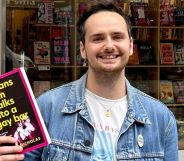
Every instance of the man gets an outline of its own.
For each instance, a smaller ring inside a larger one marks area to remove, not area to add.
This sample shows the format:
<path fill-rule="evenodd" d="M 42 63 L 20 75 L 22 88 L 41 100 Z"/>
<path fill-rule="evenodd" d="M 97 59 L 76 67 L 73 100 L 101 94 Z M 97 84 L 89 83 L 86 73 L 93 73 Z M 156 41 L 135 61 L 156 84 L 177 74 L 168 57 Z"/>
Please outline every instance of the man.
<path fill-rule="evenodd" d="M 112 161 L 119 160 L 146 161 L 151 160 L 178 161 L 178 150 L 176 121 L 173 115 L 164 104 L 140 91 L 131 86 L 125 76 L 125 67 L 128 61 L 129 57 L 133 52 L 133 40 L 130 34 L 130 26 L 128 21 L 121 9 L 117 7 L 114 1 L 94 4 L 81 18 L 78 23 L 78 28 L 81 38 L 80 47 L 81 55 L 88 63 L 88 72 L 80 79 L 53 90 L 47 92 L 38 98 L 38 103 L 53 143 L 48 146 L 25 154 L 25 161 L 39 161 L 44 160 L 57 161 L 61 160 L 76 161 Z M 5 157 L 6 152 L 1 149 L 0 151 L 1 157 Z M 13 151 L 9 147 L 9 153 L 16 153 L 18 149 Z"/>

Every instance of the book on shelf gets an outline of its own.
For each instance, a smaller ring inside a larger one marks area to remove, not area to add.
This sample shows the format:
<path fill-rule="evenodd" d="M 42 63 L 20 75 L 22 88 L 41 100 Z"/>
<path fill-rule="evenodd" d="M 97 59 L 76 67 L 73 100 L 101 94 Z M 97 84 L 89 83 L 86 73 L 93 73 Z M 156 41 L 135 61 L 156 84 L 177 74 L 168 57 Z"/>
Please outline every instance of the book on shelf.
<path fill-rule="evenodd" d="M 69 64 L 71 60 L 70 61 L 69 45 L 69 41 L 66 39 L 62 37 L 54 37 L 56 38 L 52 38 L 52 63 L 55 64 Z"/>
<path fill-rule="evenodd" d="M 79 17 L 84 13 L 86 12 L 87 8 L 87 3 L 83 2 L 79 2 L 78 7 L 78 13 Z"/>
<path fill-rule="evenodd" d="M 133 44 L 133 53 L 129 58 L 128 64 L 131 65 L 135 65 L 139 64 L 139 53 L 137 44 Z"/>
<path fill-rule="evenodd" d="M 155 64 L 155 59 L 152 47 L 149 43 L 145 42 L 141 42 L 138 46 L 140 55 L 140 64 L 144 64 L 151 65 Z"/>
<path fill-rule="evenodd" d="M 53 17 L 54 15 L 54 20 L 53 20 L 55 24 L 65 25 L 69 25 L 72 24 L 72 7 L 70 4 L 69 6 L 61 7 L 59 7 L 55 6 L 54 8 L 54 12 Z"/>
<path fill-rule="evenodd" d="M 34 63 L 37 64 L 50 64 L 50 42 L 46 41 L 35 41 L 34 44 Z"/>
<path fill-rule="evenodd" d="M 184 147 L 184 119 L 182 118 L 176 118 L 177 127 L 178 135 L 178 143 L 179 149 L 182 149 L 183 151 Z"/>
<path fill-rule="evenodd" d="M 175 64 L 174 51 L 173 43 L 160 43 L 160 54 L 161 64 Z"/>
<path fill-rule="evenodd" d="M 175 19 L 175 24 L 176 26 L 180 26 L 184 25 L 184 6 L 182 7 L 181 5 L 180 7 L 176 7 L 174 11 Z"/>
<path fill-rule="evenodd" d="M 33 81 L 33 90 L 35 97 L 37 97 L 41 95 L 42 93 L 46 92 L 46 91 L 51 89 L 51 85 L 50 81 Z"/>
<path fill-rule="evenodd" d="M 53 2 L 49 1 L 45 1 L 43 2 L 39 2 L 38 4 L 37 15 L 37 19 L 38 23 L 45 23 L 52 24 L 53 22 Z"/>
<path fill-rule="evenodd" d="M 173 91 L 174 95 L 175 103 L 179 104 L 183 104 L 184 102 L 184 81 L 182 80 L 175 80 L 177 81 L 173 81 Z"/>
<path fill-rule="evenodd" d="M 173 40 L 177 39 L 177 32 L 175 28 L 174 29 L 172 28 L 161 28 L 160 31 L 160 39 L 163 40 Z"/>
<path fill-rule="evenodd" d="M 174 47 L 174 52 L 175 60 L 175 64 L 184 64 L 184 45 L 182 44 L 175 44 Z"/>
<path fill-rule="evenodd" d="M 176 9 L 172 6 L 168 5 L 161 5 L 160 8 L 160 25 L 163 26 L 171 26 L 175 25 L 174 13 L 174 9 Z"/>
<path fill-rule="evenodd" d="M 160 0 L 160 5 L 173 5 L 171 6 L 176 5 L 176 0 Z"/>
<path fill-rule="evenodd" d="M 23 147 L 23 153 L 42 147 L 48 145 L 50 142 L 50 138 L 46 128 L 40 112 L 32 90 L 30 85 L 26 74 L 24 68 L 20 67 L 4 74 L 0 76 L 1 93 L 0 94 L 0 110 L 1 114 L 0 127 L 0 135 L 13 136 L 17 140 L 15 145 L 19 145 Z"/>
<path fill-rule="evenodd" d="M 168 80 L 161 80 L 160 83 L 160 100 L 164 103 L 174 103 L 174 100 L 173 87 L 172 81 Z"/>
<path fill-rule="evenodd" d="M 134 25 L 139 26 L 150 26 L 151 24 L 150 12 L 148 3 L 132 2 L 130 3 L 131 15 L 131 19 Z"/>

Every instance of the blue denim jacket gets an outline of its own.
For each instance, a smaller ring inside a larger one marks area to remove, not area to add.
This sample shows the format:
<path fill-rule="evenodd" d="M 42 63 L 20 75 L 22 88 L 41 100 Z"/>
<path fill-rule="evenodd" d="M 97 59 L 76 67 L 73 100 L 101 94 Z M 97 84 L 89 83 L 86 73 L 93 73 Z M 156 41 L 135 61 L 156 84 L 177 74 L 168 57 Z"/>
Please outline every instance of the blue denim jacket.
<path fill-rule="evenodd" d="M 70 83 L 49 91 L 45 93 L 38 98 L 38 103 L 49 133 L 52 140 L 51 144 L 43 148 L 25 154 L 25 161 L 90 161 L 93 146 L 94 130 L 86 105 L 85 94 L 85 88 L 87 73 L 80 79 Z M 117 147 L 117 151 L 116 155 L 117 161 L 178 161 L 178 141 L 176 123 L 175 119 L 173 115 L 164 104 L 131 86 L 126 79 L 127 96 L 128 102 L 128 111 L 125 119 L 120 131 Z M 140 147 L 140 141 L 144 145 Z M 142 136 L 141 141 L 138 136 Z"/>

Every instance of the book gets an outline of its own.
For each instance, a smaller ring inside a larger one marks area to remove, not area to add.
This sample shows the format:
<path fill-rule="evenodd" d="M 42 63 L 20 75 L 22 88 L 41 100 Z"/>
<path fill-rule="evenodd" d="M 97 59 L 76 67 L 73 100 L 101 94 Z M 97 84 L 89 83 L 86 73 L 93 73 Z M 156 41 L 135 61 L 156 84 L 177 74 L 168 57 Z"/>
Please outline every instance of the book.
<path fill-rule="evenodd" d="M 50 138 L 46 128 L 40 112 L 32 90 L 30 85 L 26 74 L 24 68 L 17 68 L 0 76 L 0 87 L 1 91 L 0 96 L 0 111 L 1 115 L 0 126 L 0 135 L 12 136 L 17 139 L 16 145 L 21 145 L 23 148 L 23 153 L 42 147 L 48 145 L 50 142 Z"/>
<path fill-rule="evenodd" d="M 184 64 L 184 45 L 182 44 L 175 44 L 174 47 L 174 52 L 175 60 L 175 64 Z"/>
<path fill-rule="evenodd" d="M 182 80 L 176 80 L 178 81 L 173 81 L 173 90 L 175 103 L 179 104 L 183 104 L 184 102 L 184 81 Z"/>
<path fill-rule="evenodd" d="M 160 43 L 160 50 L 161 64 L 175 64 L 174 52 L 173 43 Z"/>
<path fill-rule="evenodd" d="M 46 41 L 35 41 L 34 44 L 34 63 L 37 64 L 50 64 L 50 43 Z"/>
<path fill-rule="evenodd" d="M 182 6 L 178 7 L 176 7 L 174 11 L 175 19 L 175 24 L 176 26 L 180 26 L 184 25 L 184 7 Z"/>
<path fill-rule="evenodd" d="M 54 8 L 54 12 L 53 17 L 54 15 L 54 20 L 53 20 L 55 24 L 66 25 L 71 25 L 72 23 L 72 7 L 70 4 L 69 6 L 61 7 L 59 7 L 55 6 Z"/>
<path fill-rule="evenodd" d="M 138 49 L 137 44 L 133 44 L 133 53 L 129 58 L 128 64 L 131 65 L 135 65 L 139 64 L 139 53 Z"/>
<path fill-rule="evenodd" d="M 171 26 L 175 25 L 174 12 L 174 7 L 169 5 L 161 5 L 160 8 L 160 25 L 163 26 Z"/>
<path fill-rule="evenodd" d="M 145 42 L 141 42 L 138 46 L 139 51 L 140 55 L 140 64 L 147 64 L 152 65 L 150 64 L 155 64 L 155 59 L 152 47 L 149 43 Z"/>
<path fill-rule="evenodd" d="M 69 46 L 69 41 L 67 39 L 60 37 L 56 37 L 52 39 L 52 63 L 55 64 L 69 64 L 70 62 Z"/>
<path fill-rule="evenodd" d="M 78 13 L 79 17 L 86 12 L 87 8 L 87 3 L 83 2 L 79 2 L 78 7 Z"/>
<path fill-rule="evenodd" d="M 51 85 L 50 81 L 33 81 L 33 90 L 35 97 L 37 97 L 41 95 L 42 93 L 46 92 L 46 91 L 51 89 Z"/>
<path fill-rule="evenodd" d="M 164 103 L 174 103 L 174 100 L 173 87 L 172 81 L 168 80 L 161 80 L 160 83 L 160 100 Z"/>
<path fill-rule="evenodd" d="M 38 23 L 46 23 L 50 24 L 53 23 L 53 2 L 46 1 L 44 2 L 39 2 L 38 5 L 38 14 L 37 12 L 38 19 Z"/>
<path fill-rule="evenodd" d="M 181 116 L 181 118 L 177 118 L 176 123 L 177 123 L 178 137 L 178 143 L 179 149 L 184 149 L 184 120 Z"/>
<path fill-rule="evenodd" d="M 163 40 L 171 40 L 175 39 L 175 29 L 169 28 L 161 28 L 160 31 L 160 39 Z"/>
<path fill-rule="evenodd" d="M 149 8 L 148 3 L 133 2 L 132 1 L 130 5 L 131 13 L 132 17 L 131 18 L 134 25 L 139 26 L 149 26 L 151 25 L 151 21 Z"/>

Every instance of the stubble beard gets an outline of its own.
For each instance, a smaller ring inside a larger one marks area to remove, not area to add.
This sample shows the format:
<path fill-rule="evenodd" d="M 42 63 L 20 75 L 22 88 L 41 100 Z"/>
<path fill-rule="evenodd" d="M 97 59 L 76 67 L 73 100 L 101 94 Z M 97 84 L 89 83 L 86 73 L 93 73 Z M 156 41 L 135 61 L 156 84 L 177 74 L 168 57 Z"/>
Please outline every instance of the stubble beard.
<path fill-rule="evenodd" d="M 93 71 L 96 80 L 99 80 L 97 81 L 103 83 L 107 84 L 112 83 L 118 79 L 120 77 L 124 78 L 122 77 L 124 77 L 124 73 L 125 67 L 127 63 L 128 62 L 124 63 L 125 64 L 118 67 L 111 70 L 112 69 L 106 69 L 101 67 L 97 68 L 93 67 L 89 62 L 88 66 L 89 64 L 89 71 L 90 69 L 92 73 Z"/>

